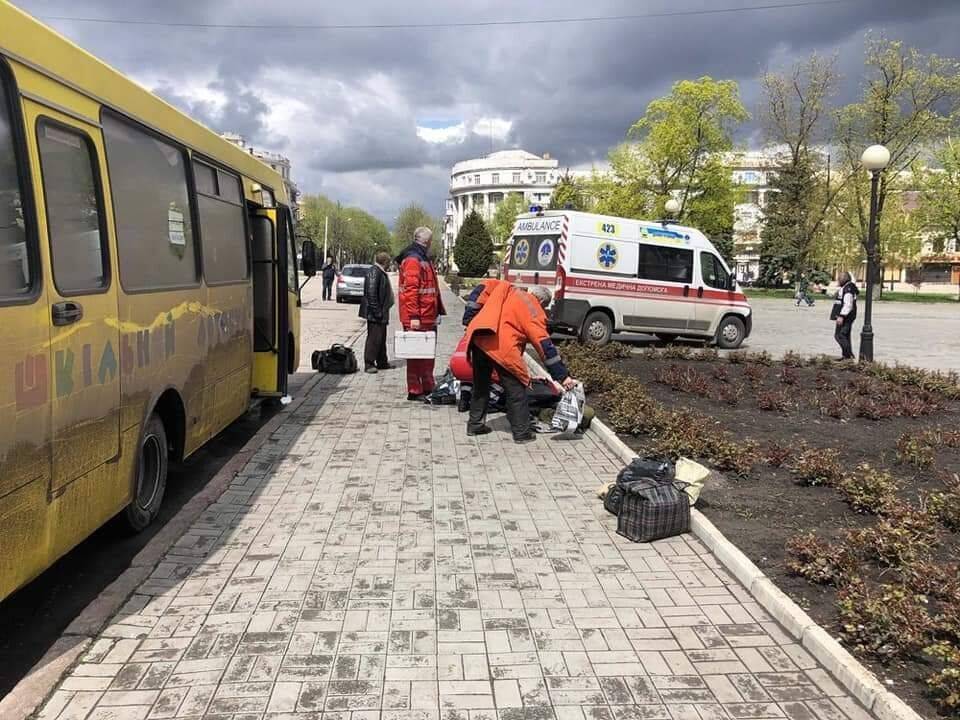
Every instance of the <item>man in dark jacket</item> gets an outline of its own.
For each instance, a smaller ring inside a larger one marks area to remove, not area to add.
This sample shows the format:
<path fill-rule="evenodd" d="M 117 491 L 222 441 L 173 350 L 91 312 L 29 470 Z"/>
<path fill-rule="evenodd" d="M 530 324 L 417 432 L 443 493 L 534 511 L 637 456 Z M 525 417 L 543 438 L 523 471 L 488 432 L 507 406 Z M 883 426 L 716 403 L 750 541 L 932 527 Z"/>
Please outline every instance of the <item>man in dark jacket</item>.
<path fill-rule="evenodd" d="M 337 275 L 337 269 L 333 256 L 328 256 L 325 263 L 321 268 L 322 281 L 323 287 L 322 296 L 322 300 L 327 301 L 332 299 L 332 290 L 334 281 Z"/>
<path fill-rule="evenodd" d="M 390 261 L 390 255 L 384 251 L 375 256 L 375 262 L 366 273 L 364 280 L 364 291 L 360 305 L 359 316 L 367 320 L 367 335 L 364 353 L 365 372 L 370 373 L 391 368 L 387 355 L 387 328 L 390 316 L 390 311 L 394 304 L 394 297 L 392 287 L 386 269 Z"/>
<path fill-rule="evenodd" d="M 831 317 L 835 322 L 835 339 L 841 347 L 842 359 L 855 359 L 851 343 L 851 331 L 857 315 L 857 298 L 859 291 L 848 272 L 842 272 L 838 280 L 840 286 L 831 313 Z"/>

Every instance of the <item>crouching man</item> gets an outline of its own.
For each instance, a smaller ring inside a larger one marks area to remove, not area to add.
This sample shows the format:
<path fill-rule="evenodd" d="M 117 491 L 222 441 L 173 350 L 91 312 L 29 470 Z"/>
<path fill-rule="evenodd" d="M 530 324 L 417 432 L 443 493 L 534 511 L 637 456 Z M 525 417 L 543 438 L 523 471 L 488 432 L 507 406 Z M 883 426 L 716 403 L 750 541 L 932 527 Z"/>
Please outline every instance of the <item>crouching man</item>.
<path fill-rule="evenodd" d="M 488 287 L 483 303 L 467 327 L 467 350 L 473 369 L 473 388 L 467 430 L 467 435 L 483 435 L 492 430 L 485 424 L 492 372 L 496 370 L 505 394 L 507 416 L 515 443 L 534 441 L 526 390 L 531 380 L 523 355 L 527 342 L 533 344 L 553 379 L 562 384 L 565 389 L 572 389 L 577 382 L 570 376 L 549 336 L 545 311 L 551 300 L 551 291 L 544 286 L 534 286 L 527 292 L 503 281 Z"/>

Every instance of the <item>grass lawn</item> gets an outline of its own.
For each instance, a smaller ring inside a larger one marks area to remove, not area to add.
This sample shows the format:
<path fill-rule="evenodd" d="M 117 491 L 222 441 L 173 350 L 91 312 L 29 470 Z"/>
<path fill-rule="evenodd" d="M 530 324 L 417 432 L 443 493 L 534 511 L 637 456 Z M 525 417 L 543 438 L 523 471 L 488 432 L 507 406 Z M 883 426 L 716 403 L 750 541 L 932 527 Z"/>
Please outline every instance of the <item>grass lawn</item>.
<path fill-rule="evenodd" d="M 781 362 L 764 353 L 739 352 L 720 359 L 715 350 L 673 346 L 637 354 L 619 345 L 593 350 L 570 344 L 561 351 L 573 375 L 585 383 L 588 404 L 640 455 L 692 457 L 719 471 L 709 479 L 697 506 L 786 593 L 884 680 L 889 688 L 925 717 L 960 717 L 960 468 L 960 388 L 957 377 L 899 367 L 865 366 L 787 354 Z"/>

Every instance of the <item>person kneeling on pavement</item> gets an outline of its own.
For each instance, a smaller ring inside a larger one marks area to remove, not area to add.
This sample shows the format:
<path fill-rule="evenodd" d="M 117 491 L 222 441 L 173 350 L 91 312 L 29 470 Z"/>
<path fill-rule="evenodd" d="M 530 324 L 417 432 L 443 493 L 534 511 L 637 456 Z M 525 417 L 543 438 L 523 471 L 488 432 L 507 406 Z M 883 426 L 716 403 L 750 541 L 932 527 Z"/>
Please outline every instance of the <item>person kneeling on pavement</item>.
<path fill-rule="evenodd" d="M 506 282 L 491 283 L 487 296 L 467 329 L 467 350 L 473 369 L 473 389 L 467 427 L 467 435 L 483 435 L 492 430 L 485 424 L 492 372 L 496 370 L 505 394 L 507 416 L 515 443 L 534 441 L 526 389 L 531 380 L 524 358 L 525 345 L 529 342 L 536 348 L 552 378 L 570 390 L 577 384 L 569 374 L 547 330 L 547 319 L 544 309 L 551 301 L 551 291 L 544 286 L 534 286 L 527 292 Z"/>

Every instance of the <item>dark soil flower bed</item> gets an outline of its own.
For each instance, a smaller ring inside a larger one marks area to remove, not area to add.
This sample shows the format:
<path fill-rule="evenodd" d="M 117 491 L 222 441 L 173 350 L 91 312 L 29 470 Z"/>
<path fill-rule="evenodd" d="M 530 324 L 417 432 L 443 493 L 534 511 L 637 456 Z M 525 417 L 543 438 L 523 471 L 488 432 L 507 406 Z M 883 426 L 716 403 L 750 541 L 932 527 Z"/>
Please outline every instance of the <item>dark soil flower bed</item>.
<path fill-rule="evenodd" d="M 710 351 L 664 350 L 637 356 L 611 346 L 598 352 L 574 346 L 565 349 L 574 374 L 584 380 L 589 402 L 638 454 L 685 454 L 722 471 L 722 479 L 706 486 L 698 507 L 783 590 L 859 657 L 895 692 L 925 717 L 960 717 L 960 537 L 960 391 L 955 380 L 917 371 L 876 367 L 866 370 L 825 360 L 811 361 L 792 355 L 777 361 L 763 354 L 743 354 L 723 362 Z"/>

